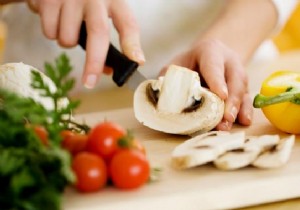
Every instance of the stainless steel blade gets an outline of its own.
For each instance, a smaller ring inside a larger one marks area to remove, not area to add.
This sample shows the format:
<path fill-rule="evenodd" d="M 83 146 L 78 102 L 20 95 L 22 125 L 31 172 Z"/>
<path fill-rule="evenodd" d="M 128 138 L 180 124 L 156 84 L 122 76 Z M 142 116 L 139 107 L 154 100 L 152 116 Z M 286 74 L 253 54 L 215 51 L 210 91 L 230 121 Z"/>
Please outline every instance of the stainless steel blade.
<path fill-rule="evenodd" d="M 137 70 L 129 77 L 129 78 L 126 83 L 129 88 L 130 89 L 134 91 L 135 91 L 135 90 L 139 85 L 139 84 L 145 80 L 146 80 L 146 77 L 143 75 Z"/>

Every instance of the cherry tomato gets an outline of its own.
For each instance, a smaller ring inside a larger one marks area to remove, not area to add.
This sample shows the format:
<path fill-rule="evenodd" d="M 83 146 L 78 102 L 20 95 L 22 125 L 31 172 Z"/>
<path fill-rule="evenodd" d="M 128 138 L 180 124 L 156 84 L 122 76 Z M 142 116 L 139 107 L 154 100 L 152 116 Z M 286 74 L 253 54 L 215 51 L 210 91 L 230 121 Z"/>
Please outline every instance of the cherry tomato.
<path fill-rule="evenodd" d="M 94 153 L 99 155 L 105 159 L 108 160 L 112 157 L 115 152 L 119 149 L 118 142 L 119 138 L 125 135 L 126 131 L 120 126 L 115 123 L 111 122 L 104 122 L 97 125 L 90 131 L 87 144 L 87 150 Z"/>
<path fill-rule="evenodd" d="M 60 134 L 63 140 L 64 140 L 70 136 L 74 136 L 75 134 L 73 131 L 69 130 L 62 130 Z"/>
<path fill-rule="evenodd" d="M 71 131 L 67 130 L 63 130 L 65 131 L 62 131 L 61 135 L 63 139 L 61 143 L 62 147 L 70 152 L 73 156 L 82 151 L 85 151 L 86 149 L 86 148 L 88 137 L 87 135 L 75 133 Z"/>
<path fill-rule="evenodd" d="M 139 187 L 149 180 L 150 172 L 150 168 L 149 163 L 145 156 L 142 152 L 135 150 L 128 149 L 124 149 L 117 152 L 113 157 L 110 163 L 109 169 L 111 178 L 114 185 L 119 188 L 126 189 L 131 189 Z"/>
<path fill-rule="evenodd" d="M 72 168 L 75 173 L 77 179 L 76 186 L 77 189 L 82 192 L 93 192 L 97 191 L 105 186 L 107 182 L 107 170 L 106 165 L 103 159 L 97 155 L 87 152 L 81 152 L 76 155 L 73 160 L 72 167 Z"/>
<path fill-rule="evenodd" d="M 34 125 L 33 127 L 34 131 L 44 145 L 47 146 L 49 145 L 48 132 L 45 128 L 44 126 L 38 125 Z"/>

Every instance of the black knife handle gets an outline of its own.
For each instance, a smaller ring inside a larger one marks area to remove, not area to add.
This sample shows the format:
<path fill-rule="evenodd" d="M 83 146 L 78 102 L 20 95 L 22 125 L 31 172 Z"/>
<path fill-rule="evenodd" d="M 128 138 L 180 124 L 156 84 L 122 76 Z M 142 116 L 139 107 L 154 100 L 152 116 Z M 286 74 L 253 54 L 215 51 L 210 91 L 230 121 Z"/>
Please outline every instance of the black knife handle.
<path fill-rule="evenodd" d="M 113 73 L 112 77 L 114 82 L 120 87 L 125 83 L 132 74 L 136 71 L 138 67 L 138 63 L 134 61 L 131 60 L 123 54 L 110 43 L 105 63 L 105 65 L 112 68 L 113 69 Z M 83 22 L 81 26 L 78 43 L 84 50 L 86 49 L 87 33 L 85 22 Z"/>

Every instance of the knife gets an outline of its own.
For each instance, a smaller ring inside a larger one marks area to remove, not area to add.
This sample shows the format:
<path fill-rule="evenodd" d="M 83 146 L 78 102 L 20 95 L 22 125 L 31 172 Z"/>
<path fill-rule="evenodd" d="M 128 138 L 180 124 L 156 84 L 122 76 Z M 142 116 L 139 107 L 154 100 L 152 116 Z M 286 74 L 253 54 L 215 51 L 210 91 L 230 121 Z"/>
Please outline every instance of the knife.
<path fill-rule="evenodd" d="M 126 83 L 129 88 L 133 90 L 135 90 L 140 83 L 147 79 L 137 70 L 139 66 L 138 63 L 130 59 L 119 51 L 114 45 L 110 43 L 106 58 L 105 65 L 112 68 L 113 70 L 112 80 L 120 87 L 124 85 Z M 86 24 L 83 21 L 80 31 L 78 44 L 85 50 L 86 46 L 87 36 Z"/>

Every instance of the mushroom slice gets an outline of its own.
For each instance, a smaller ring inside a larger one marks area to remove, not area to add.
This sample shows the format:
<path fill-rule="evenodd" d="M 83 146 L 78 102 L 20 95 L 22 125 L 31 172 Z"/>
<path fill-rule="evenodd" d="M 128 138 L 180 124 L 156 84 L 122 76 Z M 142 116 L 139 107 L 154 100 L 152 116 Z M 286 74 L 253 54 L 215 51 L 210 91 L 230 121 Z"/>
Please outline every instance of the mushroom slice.
<path fill-rule="evenodd" d="M 179 66 L 171 65 L 168 69 L 165 76 L 161 77 L 157 80 L 147 80 L 140 84 L 136 90 L 134 96 L 134 113 L 137 120 L 146 126 L 152 129 L 168 133 L 177 134 L 191 134 L 195 132 L 202 133 L 209 131 L 215 127 L 222 119 L 224 111 L 224 102 L 216 95 L 205 88 L 201 87 L 200 80 L 198 73 L 189 69 Z"/>
<path fill-rule="evenodd" d="M 39 92 L 35 89 L 31 87 L 32 77 L 31 72 L 34 71 L 39 72 L 43 80 L 49 87 L 52 92 L 56 91 L 56 87 L 53 81 L 47 76 L 42 72 L 31 66 L 23 63 L 8 63 L 6 64 L 0 65 L 0 88 L 5 89 L 14 93 L 22 97 L 29 97 L 37 102 L 42 104 L 46 109 L 50 110 L 54 109 L 54 105 L 52 99 L 46 97 L 42 97 Z M 61 108 L 67 106 L 69 101 L 66 97 L 58 102 L 58 107 Z"/>
<path fill-rule="evenodd" d="M 252 164 L 253 166 L 261 168 L 275 168 L 280 167 L 285 164 L 286 164 L 290 157 L 291 152 L 295 141 L 295 137 L 296 136 L 292 135 L 291 136 L 281 139 L 279 143 L 277 145 L 270 148 L 266 151 L 261 154 Z"/>
<path fill-rule="evenodd" d="M 243 132 L 232 133 L 226 132 L 209 132 L 192 138 L 179 145 L 173 150 L 172 155 L 172 164 L 175 168 L 182 169 L 189 168 L 201 165 L 213 161 L 222 154 L 229 150 L 231 150 L 242 147 L 244 143 L 245 139 L 245 133 Z"/>
<path fill-rule="evenodd" d="M 261 135 L 263 136 L 252 137 L 248 137 L 243 147 L 229 151 L 222 155 L 217 159 L 214 161 L 214 165 L 218 168 L 224 170 L 232 170 L 248 166 L 249 165 L 256 159 L 259 154 L 267 149 L 277 145 L 280 139 L 278 135 Z"/>

